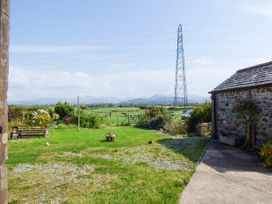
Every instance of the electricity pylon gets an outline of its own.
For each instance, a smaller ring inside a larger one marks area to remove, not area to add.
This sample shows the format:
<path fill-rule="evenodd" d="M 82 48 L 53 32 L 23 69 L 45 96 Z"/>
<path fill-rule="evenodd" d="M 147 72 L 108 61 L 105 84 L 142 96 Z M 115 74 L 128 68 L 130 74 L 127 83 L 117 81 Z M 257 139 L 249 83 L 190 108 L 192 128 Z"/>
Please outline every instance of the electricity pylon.
<path fill-rule="evenodd" d="M 183 103 L 184 108 L 186 108 L 188 104 L 187 87 L 186 75 L 185 60 L 184 54 L 183 37 L 183 32 L 182 25 L 179 24 L 177 34 L 177 47 L 176 62 L 175 81 L 175 88 L 174 105 L 176 108 L 179 104 Z"/>

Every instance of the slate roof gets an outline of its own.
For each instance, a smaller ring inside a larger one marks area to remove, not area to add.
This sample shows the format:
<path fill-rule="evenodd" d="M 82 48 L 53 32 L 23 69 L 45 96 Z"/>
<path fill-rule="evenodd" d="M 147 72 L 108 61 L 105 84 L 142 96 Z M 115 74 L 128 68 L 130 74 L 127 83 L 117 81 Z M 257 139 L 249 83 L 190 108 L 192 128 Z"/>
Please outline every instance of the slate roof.
<path fill-rule="evenodd" d="M 272 61 L 269 62 L 257 65 L 243 69 L 238 70 L 236 73 L 226 80 L 220 84 L 213 90 L 209 93 L 219 92 L 227 90 L 241 89 L 242 88 L 254 87 L 262 85 L 272 84 Z"/>

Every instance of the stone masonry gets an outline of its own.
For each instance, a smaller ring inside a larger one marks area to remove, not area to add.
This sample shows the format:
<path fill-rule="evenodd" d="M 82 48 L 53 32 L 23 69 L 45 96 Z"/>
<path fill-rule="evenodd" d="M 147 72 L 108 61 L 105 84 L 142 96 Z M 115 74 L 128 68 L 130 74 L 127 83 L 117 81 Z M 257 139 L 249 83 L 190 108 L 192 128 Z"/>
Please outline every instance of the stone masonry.
<path fill-rule="evenodd" d="M 215 94 L 216 108 L 216 123 L 217 135 L 220 141 L 225 137 L 236 139 L 237 138 L 244 138 L 246 134 L 246 124 L 244 119 L 239 116 L 239 114 L 233 112 L 233 107 L 241 100 L 250 98 L 256 104 L 260 110 L 260 112 L 257 117 L 256 124 L 256 144 L 259 146 L 267 141 L 272 138 L 272 84 L 271 86 L 240 90 L 236 90 L 221 92 Z"/>

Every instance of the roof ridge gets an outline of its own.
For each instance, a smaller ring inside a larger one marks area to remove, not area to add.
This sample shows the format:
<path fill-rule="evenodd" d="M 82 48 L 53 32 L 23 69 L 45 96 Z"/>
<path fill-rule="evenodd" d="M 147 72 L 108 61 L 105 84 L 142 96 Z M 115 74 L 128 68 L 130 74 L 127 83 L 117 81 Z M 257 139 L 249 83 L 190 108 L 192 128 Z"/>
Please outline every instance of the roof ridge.
<path fill-rule="evenodd" d="M 248 70 L 258 68 L 266 65 L 270 65 L 271 64 L 272 66 L 272 61 L 270 61 L 268 62 L 259 64 L 244 68 L 237 70 L 237 72 L 247 71 Z"/>

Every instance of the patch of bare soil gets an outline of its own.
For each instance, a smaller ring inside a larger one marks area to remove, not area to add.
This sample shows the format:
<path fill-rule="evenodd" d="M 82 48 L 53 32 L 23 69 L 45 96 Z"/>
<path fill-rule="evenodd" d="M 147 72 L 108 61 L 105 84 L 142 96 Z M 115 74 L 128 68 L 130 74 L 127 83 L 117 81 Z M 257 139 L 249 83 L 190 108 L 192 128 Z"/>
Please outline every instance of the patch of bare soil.
<path fill-rule="evenodd" d="M 93 154 L 92 157 L 93 157 L 110 160 L 116 160 L 123 161 L 127 163 L 145 163 L 158 169 L 175 170 L 191 170 L 193 164 L 186 158 L 182 155 L 179 155 L 161 145 L 157 144 L 153 144 L 155 145 L 144 145 L 121 150 L 117 152 L 115 152 L 111 154 Z"/>
<path fill-rule="evenodd" d="M 17 182 L 17 186 L 16 190 L 10 192 L 10 197 L 12 197 L 12 201 L 20 201 L 20 203 L 62 203 L 72 198 L 67 198 L 67 195 L 74 196 L 75 192 L 81 192 L 83 196 L 93 192 L 102 191 L 106 189 L 110 189 L 110 183 L 114 180 L 118 179 L 118 175 L 106 174 L 99 174 L 94 172 L 96 167 L 95 165 L 85 165 L 79 166 L 68 163 L 57 163 L 53 164 L 20 164 L 14 167 L 10 173 L 10 182 Z M 27 190 L 31 188 L 31 193 Z"/>

